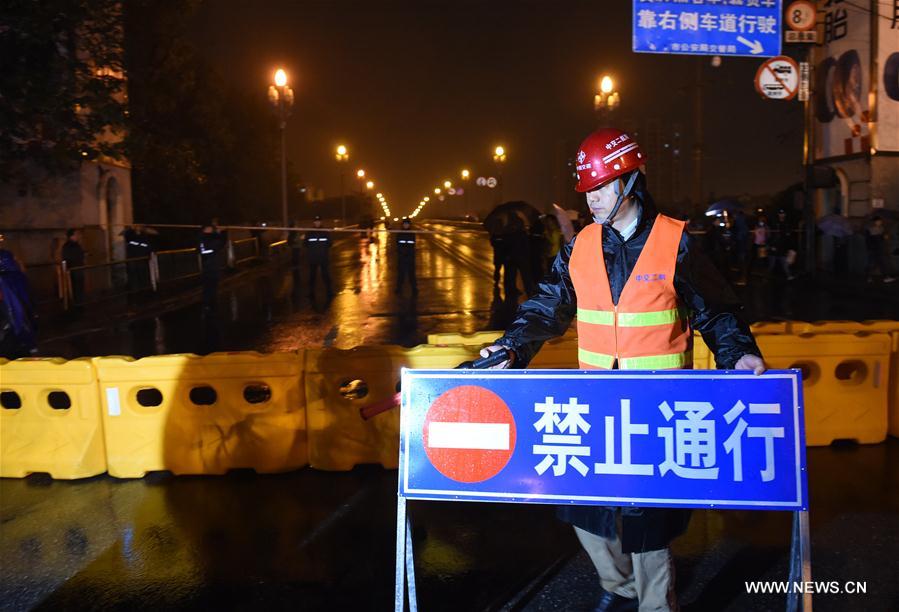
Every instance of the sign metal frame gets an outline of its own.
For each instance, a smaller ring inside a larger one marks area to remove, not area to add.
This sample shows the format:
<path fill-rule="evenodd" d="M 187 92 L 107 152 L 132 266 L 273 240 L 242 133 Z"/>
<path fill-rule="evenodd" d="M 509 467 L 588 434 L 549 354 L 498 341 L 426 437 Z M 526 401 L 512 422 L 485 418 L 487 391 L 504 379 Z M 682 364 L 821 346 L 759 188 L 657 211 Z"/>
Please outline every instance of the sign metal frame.
<path fill-rule="evenodd" d="M 434 498 L 404 494 L 403 479 L 409 467 L 403 464 L 407 456 L 405 452 L 407 440 L 405 423 L 401 426 L 400 455 L 398 478 L 395 583 L 395 612 L 405 612 L 407 601 L 410 612 L 418 612 L 411 519 L 407 500 L 438 501 L 464 501 L 485 502 L 498 501 L 488 497 L 483 499 L 450 497 Z M 790 370 L 798 387 L 794 389 L 797 413 L 801 420 L 796 425 L 797 443 L 801 444 L 801 451 L 797 448 L 797 462 L 801 462 L 801 470 L 798 474 L 803 482 L 797 484 L 801 489 L 802 509 L 790 510 L 793 516 L 790 551 L 789 574 L 790 583 L 811 582 L 811 565 L 808 502 L 806 481 L 804 411 L 802 399 L 801 372 L 797 370 Z M 404 368 L 402 372 L 402 407 L 409 406 L 410 388 L 414 374 L 437 375 L 455 378 L 468 383 L 477 375 L 477 371 L 441 370 L 410 370 Z M 801 593 L 794 590 L 787 595 L 787 612 L 812 612 L 812 600 L 810 592 Z M 530 377 L 564 373 L 586 373 L 581 371 L 557 371 L 544 370 L 530 372 Z M 498 500 L 516 503 L 538 503 L 523 498 L 514 500 Z M 673 373 L 669 371 L 662 373 L 652 373 L 656 376 Z M 707 507 L 719 509 L 715 503 L 710 503 Z M 628 503 L 616 503 L 622 506 L 632 505 Z M 699 373 L 687 372 L 695 377 Z M 770 506 L 761 509 L 776 509 Z M 769 375 L 783 375 L 776 372 Z M 500 371 L 493 375 L 501 375 Z"/>

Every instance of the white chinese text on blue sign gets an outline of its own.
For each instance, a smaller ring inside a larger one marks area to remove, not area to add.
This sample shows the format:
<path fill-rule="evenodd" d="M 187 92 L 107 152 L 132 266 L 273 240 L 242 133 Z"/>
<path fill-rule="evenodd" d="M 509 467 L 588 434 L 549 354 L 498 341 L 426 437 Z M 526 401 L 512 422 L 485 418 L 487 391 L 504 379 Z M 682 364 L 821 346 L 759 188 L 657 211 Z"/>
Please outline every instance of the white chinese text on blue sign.
<path fill-rule="evenodd" d="M 675 1 L 633 0 L 633 51 L 648 53 L 761 57 L 781 55 L 781 35 L 782 17 L 781 0 L 685 0 Z"/>

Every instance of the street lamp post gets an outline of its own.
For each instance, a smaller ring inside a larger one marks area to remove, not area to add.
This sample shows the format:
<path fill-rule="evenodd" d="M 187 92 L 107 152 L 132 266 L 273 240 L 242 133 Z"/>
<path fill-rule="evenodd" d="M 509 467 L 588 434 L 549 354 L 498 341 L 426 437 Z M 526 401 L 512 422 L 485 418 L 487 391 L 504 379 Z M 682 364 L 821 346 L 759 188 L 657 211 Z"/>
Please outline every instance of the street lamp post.
<path fill-rule="evenodd" d="M 349 159 L 348 149 L 345 145 L 341 144 L 336 149 L 335 157 L 340 166 L 340 183 L 341 205 L 341 213 L 342 225 L 346 226 L 345 186 L 345 175 L 344 168 L 345 164 Z"/>
<path fill-rule="evenodd" d="M 600 79 L 599 90 L 594 97 L 594 109 L 597 115 L 597 120 L 601 127 L 612 111 L 616 110 L 620 105 L 620 96 L 617 90 L 615 90 L 614 83 L 610 76 L 605 75 Z"/>
<path fill-rule="evenodd" d="M 496 202 L 497 204 L 502 202 L 502 193 L 504 184 L 502 170 L 502 164 L 504 164 L 506 160 L 506 151 L 504 147 L 500 145 L 495 147 L 493 158 L 497 171 L 497 191 Z"/>
<path fill-rule="evenodd" d="M 469 208 L 469 191 L 468 182 L 470 178 L 470 171 L 467 169 L 463 169 L 460 174 L 461 174 L 461 178 L 465 184 L 464 191 L 464 199 L 466 211 L 466 215 L 471 212 Z"/>
<path fill-rule="evenodd" d="M 294 99 L 294 92 L 287 84 L 287 76 L 285 71 L 279 68 L 274 75 L 274 84 L 269 87 L 268 94 L 269 100 L 278 111 L 281 142 L 281 195 L 282 223 L 285 228 L 288 224 L 287 187 L 286 150 L 286 125 Z"/>

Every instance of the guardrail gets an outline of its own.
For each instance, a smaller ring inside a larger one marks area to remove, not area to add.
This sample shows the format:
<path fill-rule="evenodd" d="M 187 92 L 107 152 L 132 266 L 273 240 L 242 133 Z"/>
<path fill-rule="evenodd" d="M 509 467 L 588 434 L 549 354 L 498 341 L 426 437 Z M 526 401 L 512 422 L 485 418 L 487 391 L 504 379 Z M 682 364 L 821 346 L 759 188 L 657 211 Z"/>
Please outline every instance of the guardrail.
<path fill-rule="evenodd" d="M 255 236 L 247 238 L 230 241 L 229 257 L 230 262 L 235 266 L 240 264 L 260 257 L 259 246 L 259 242 Z"/>
<path fill-rule="evenodd" d="M 151 257 L 151 266 L 155 268 L 156 283 L 171 282 L 199 276 L 202 266 L 197 248 L 182 248 L 155 252 Z"/>

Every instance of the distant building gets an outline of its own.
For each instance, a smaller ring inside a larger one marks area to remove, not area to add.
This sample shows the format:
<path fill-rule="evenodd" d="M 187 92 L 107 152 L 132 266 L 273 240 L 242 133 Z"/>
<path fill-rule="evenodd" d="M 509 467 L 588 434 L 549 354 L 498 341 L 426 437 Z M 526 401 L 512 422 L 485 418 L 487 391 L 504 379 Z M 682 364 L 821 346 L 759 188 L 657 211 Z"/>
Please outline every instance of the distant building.
<path fill-rule="evenodd" d="M 88 22 L 105 30 L 99 39 L 89 27 L 83 42 L 76 39 L 78 47 L 75 59 L 67 52 L 36 61 L 47 62 L 28 67 L 53 72 L 64 85 L 47 116 L 60 115 L 72 103 L 75 118 L 68 124 L 48 122 L 50 133 L 65 133 L 69 125 L 91 125 L 85 140 L 93 145 L 80 150 L 85 159 L 58 166 L 69 169 L 52 171 L 27 149 L 24 157 L 9 163 L 0 179 L 0 229 L 6 238 L 6 245 L 23 263 L 40 297 L 53 292 L 56 279 L 54 268 L 67 227 L 82 229 L 82 244 L 87 252 L 87 264 L 96 264 L 124 258 L 124 243 L 120 235 L 124 227 L 133 222 L 131 172 L 129 161 L 107 157 L 102 151 L 112 152 L 126 135 L 119 125 L 92 126 L 87 120 L 91 117 L 91 106 L 72 101 L 82 99 L 79 88 L 102 84 L 101 93 L 87 98 L 102 107 L 106 101 L 124 111 L 127 95 L 124 75 L 119 66 L 122 49 L 121 6 L 114 2 L 99 2 L 72 12 L 71 18 L 82 20 L 67 25 L 64 36 L 82 33 L 81 25 Z M 36 119 L 25 112 L 22 116 L 10 118 L 11 125 L 21 129 L 16 141 L 33 147 L 38 153 L 52 149 L 63 139 L 46 136 L 38 114 Z M 37 30 L 58 17 L 47 11 L 33 11 L 33 25 Z M 120 281 L 110 273 L 92 275 L 90 281 L 95 288 Z M 84 143 L 85 138 L 82 134 L 68 142 Z M 21 135 L 22 125 L 32 127 L 31 131 Z M 28 95 L 28 89 L 13 94 Z"/>
<path fill-rule="evenodd" d="M 821 9 L 817 33 L 819 46 L 815 46 L 813 56 L 814 94 L 810 101 L 813 118 L 813 156 L 816 165 L 833 170 L 832 186 L 818 188 L 815 193 L 815 210 L 817 218 L 834 213 L 859 220 L 881 209 L 899 212 L 899 14 L 893 4 L 870 0 L 860 3 L 831 3 Z M 850 268 L 858 272 L 864 264 L 864 245 L 861 235 L 850 239 Z M 819 249 L 822 265 L 830 267 L 834 240 L 824 236 Z"/>

